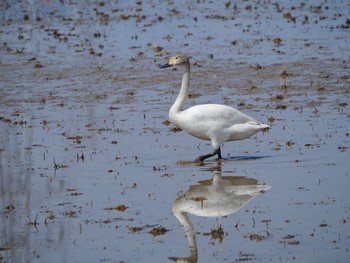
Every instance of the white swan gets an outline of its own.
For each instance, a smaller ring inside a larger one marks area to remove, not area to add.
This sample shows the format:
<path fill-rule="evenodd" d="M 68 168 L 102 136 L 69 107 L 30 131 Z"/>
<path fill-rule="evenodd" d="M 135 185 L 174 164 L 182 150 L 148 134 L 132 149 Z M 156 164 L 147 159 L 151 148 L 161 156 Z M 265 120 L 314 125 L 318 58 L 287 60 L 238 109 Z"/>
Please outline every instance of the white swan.
<path fill-rule="evenodd" d="M 256 120 L 234 108 L 225 105 L 213 104 L 208 104 L 196 105 L 187 109 L 183 110 L 183 106 L 188 96 L 188 92 L 190 76 L 190 65 L 189 58 L 182 54 L 180 54 L 173 57 L 165 64 L 160 66 L 161 68 L 165 68 L 173 66 L 179 67 L 183 69 L 183 75 L 181 88 L 178 97 L 170 109 L 169 114 L 170 121 L 177 126 L 191 135 L 199 139 L 212 141 L 211 142 L 215 152 L 200 156 L 194 162 L 200 162 L 210 157 L 217 155 L 220 160 L 222 158 L 221 153 L 220 146 L 225 142 L 245 139 L 264 129 L 269 127 L 269 125 L 259 123 Z"/>

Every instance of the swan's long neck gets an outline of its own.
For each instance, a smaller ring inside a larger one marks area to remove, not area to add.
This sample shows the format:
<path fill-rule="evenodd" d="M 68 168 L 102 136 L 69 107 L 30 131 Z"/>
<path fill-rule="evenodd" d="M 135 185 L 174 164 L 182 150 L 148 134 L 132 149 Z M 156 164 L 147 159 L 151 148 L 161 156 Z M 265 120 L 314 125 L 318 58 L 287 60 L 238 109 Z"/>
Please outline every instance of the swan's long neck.
<path fill-rule="evenodd" d="M 193 262 L 197 262 L 198 256 L 198 250 L 197 245 L 196 238 L 193 225 L 189 218 L 187 214 L 187 212 L 177 211 L 181 208 L 176 208 L 173 210 L 175 217 L 179 220 L 182 225 L 184 229 L 185 234 L 188 240 L 191 256 L 188 258 L 192 258 Z"/>
<path fill-rule="evenodd" d="M 176 100 L 170 109 L 170 110 L 169 114 L 172 115 L 177 114 L 181 111 L 186 100 L 188 96 L 188 92 L 190 76 L 190 63 L 188 62 L 182 67 L 184 67 L 184 71 L 182 81 L 181 88 L 178 96 Z"/>

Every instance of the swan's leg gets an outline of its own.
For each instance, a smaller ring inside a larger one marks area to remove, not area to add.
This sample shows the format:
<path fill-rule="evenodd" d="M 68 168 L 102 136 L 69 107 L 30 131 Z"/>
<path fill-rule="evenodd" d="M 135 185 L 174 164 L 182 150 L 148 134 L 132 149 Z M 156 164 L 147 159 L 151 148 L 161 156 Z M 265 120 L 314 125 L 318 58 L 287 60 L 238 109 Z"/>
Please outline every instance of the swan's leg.
<path fill-rule="evenodd" d="M 219 148 L 213 151 L 214 152 L 209 154 L 198 156 L 200 157 L 196 158 L 194 162 L 201 162 L 208 158 L 212 157 L 216 155 L 218 155 L 218 159 L 222 159 L 220 146 Z"/>
<path fill-rule="evenodd" d="M 215 153 L 209 153 L 211 154 L 202 155 L 198 157 L 193 161 L 197 163 L 204 161 L 204 160 L 213 156 L 217 154 Z"/>
<path fill-rule="evenodd" d="M 220 147 L 215 151 L 217 151 L 218 159 L 222 159 L 221 152 L 221 148 Z"/>

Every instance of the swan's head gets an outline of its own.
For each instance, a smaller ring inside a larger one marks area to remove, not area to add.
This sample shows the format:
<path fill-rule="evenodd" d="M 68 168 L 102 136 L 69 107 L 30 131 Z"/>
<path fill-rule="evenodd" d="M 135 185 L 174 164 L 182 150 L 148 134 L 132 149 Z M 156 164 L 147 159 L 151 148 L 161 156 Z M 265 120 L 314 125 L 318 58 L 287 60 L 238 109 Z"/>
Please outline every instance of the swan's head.
<path fill-rule="evenodd" d="M 181 54 L 177 54 L 179 55 L 174 56 L 165 64 L 160 66 L 160 68 L 165 68 L 175 66 L 180 66 L 189 64 L 189 57 L 186 57 L 188 56 Z"/>

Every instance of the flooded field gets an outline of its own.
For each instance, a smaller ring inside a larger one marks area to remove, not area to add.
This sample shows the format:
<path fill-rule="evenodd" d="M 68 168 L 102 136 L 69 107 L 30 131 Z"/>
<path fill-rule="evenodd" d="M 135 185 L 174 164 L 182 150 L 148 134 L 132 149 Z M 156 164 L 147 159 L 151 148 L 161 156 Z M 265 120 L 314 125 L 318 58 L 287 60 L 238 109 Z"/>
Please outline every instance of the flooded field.
<path fill-rule="evenodd" d="M 350 3 L 346 1 L 211 1 L 31 1 L 5 1 L 0 2 L 0 262 L 291 262 L 349 262 L 350 254 L 350 163 L 350 69 Z M 271 126 L 267 132 L 259 133 L 248 140 L 226 143 L 222 149 L 223 160 L 209 159 L 199 165 L 192 161 L 199 155 L 213 151 L 210 143 L 191 137 L 168 122 L 168 111 L 178 94 L 182 73 L 178 70 L 163 70 L 158 67 L 179 51 L 191 56 L 191 92 L 186 107 L 201 103 L 216 103 L 230 105 Z"/>

